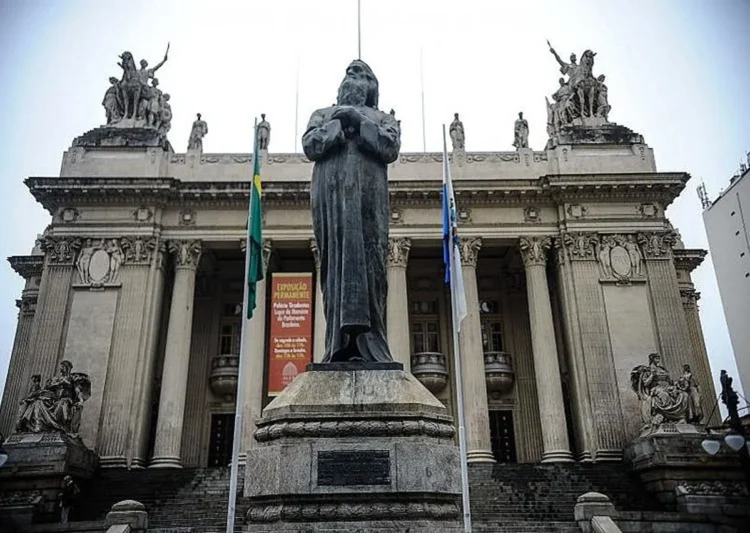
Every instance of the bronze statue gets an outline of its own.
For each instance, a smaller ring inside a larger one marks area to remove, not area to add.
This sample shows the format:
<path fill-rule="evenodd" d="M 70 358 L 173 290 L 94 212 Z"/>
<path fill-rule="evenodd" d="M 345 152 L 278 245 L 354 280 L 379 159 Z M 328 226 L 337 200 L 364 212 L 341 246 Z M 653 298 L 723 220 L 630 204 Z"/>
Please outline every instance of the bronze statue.
<path fill-rule="evenodd" d="M 378 81 L 369 66 L 360 60 L 354 60 L 347 69 L 346 75 L 339 88 L 337 105 L 314 111 L 301 141 L 305 154 L 314 164 L 311 189 L 311 202 L 314 232 L 320 255 L 320 272 L 326 319 L 326 349 L 324 362 L 353 361 L 388 362 L 392 360 L 385 335 L 384 316 L 387 291 L 386 271 L 388 248 L 389 208 L 387 165 L 397 159 L 400 146 L 400 129 L 394 116 L 378 110 Z"/>

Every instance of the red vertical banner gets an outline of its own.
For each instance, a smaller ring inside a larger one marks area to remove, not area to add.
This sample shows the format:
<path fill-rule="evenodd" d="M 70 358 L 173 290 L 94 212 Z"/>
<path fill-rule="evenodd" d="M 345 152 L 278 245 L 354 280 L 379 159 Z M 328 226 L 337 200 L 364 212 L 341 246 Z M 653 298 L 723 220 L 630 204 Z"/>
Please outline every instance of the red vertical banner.
<path fill-rule="evenodd" d="M 313 286 L 312 273 L 273 273 L 271 279 L 271 310 L 269 334 L 268 389 L 268 396 L 277 396 L 300 373 L 304 372 L 307 364 L 311 362 L 313 317 L 312 302 Z"/>

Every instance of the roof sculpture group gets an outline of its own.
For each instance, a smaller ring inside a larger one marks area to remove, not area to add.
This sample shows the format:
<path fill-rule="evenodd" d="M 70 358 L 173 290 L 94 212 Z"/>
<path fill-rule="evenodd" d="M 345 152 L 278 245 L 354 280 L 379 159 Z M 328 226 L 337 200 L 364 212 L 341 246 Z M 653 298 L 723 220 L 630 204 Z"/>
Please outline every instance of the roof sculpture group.
<path fill-rule="evenodd" d="M 169 102 L 170 95 L 162 92 L 155 74 L 168 60 L 169 45 L 163 60 L 150 69 L 146 60 L 140 60 L 141 69 L 137 69 L 131 52 L 123 52 L 119 66 L 124 70 L 120 80 L 112 76 L 102 104 L 106 109 L 106 127 L 155 129 L 164 140 L 171 126 L 172 112 Z M 564 61 L 547 40 L 550 51 L 560 66 L 559 88 L 546 100 L 547 114 L 547 129 L 550 139 L 556 138 L 561 129 L 571 126 L 598 127 L 609 123 L 610 106 L 608 100 L 608 92 L 604 75 L 594 76 L 593 69 L 596 53 L 590 50 L 584 51 L 579 64 L 576 54 L 571 54 L 568 62 Z M 529 126 L 521 111 L 514 124 L 512 145 L 518 150 L 528 149 Z M 456 112 L 449 131 L 454 151 L 465 151 L 465 133 L 463 124 Z M 208 131 L 206 124 L 199 116 L 192 126 L 188 149 L 202 151 L 202 139 Z M 270 127 L 263 114 L 263 120 L 259 125 L 259 148 L 267 150 L 270 133 Z"/>

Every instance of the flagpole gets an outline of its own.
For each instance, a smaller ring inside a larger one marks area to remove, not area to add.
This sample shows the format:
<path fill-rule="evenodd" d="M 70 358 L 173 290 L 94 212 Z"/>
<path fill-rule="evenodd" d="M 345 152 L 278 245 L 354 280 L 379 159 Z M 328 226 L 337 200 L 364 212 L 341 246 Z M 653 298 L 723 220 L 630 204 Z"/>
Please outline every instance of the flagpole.
<path fill-rule="evenodd" d="M 423 153 L 426 153 L 426 138 L 425 115 L 424 85 L 423 53 L 423 49 L 420 49 L 420 71 L 421 93 L 421 104 L 422 122 L 423 144 Z"/>
<path fill-rule="evenodd" d="M 299 52 L 297 59 L 296 78 L 295 106 L 294 138 L 293 153 L 297 153 L 297 147 L 298 121 L 299 99 Z"/>
<path fill-rule="evenodd" d="M 358 55 L 358 59 L 362 60 L 361 59 L 361 0 L 357 0 L 357 37 Z"/>
<path fill-rule="evenodd" d="M 248 306 L 249 288 L 248 279 L 251 253 L 250 230 L 249 226 L 251 221 L 252 212 L 252 193 L 255 176 L 251 175 L 248 215 L 248 231 L 246 231 L 245 262 L 245 281 L 244 286 L 240 343 L 238 367 L 238 384 L 235 399 L 236 404 L 231 466 L 230 473 L 230 484 L 227 516 L 226 533 L 234 533 L 239 465 L 240 444 L 243 431 L 243 424 L 245 388 L 245 366 L 243 359 L 248 340 L 247 335 L 249 322 L 247 310 Z M 254 123 L 254 137 L 253 160 L 250 174 L 254 173 L 258 156 L 257 133 L 257 116 Z"/>
<path fill-rule="evenodd" d="M 454 246 L 455 230 L 451 221 L 448 246 L 449 254 L 451 301 L 453 353 L 454 357 L 454 370 L 456 385 L 459 443 L 462 489 L 462 500 L 464 533 L 472 533 L 468 473 L 465 427 L 462 375 L 459 338 L 458 332 L 459 322 L 457 314 L 456 298 L 454 292 L 456 285 L 456 274 L 454 266 Z M 445 125 L 443 123 L 443 153 L 446 179 L 450 184 L 450 178 Z"/>

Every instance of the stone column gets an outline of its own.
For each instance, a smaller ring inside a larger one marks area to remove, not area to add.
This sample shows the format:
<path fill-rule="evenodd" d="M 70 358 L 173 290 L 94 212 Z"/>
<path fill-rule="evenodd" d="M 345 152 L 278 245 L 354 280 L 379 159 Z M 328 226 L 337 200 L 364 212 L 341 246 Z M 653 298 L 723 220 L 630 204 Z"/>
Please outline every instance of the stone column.
<path fill-rule="evenodd" d="M 309 243 L 314 259 L 316 272 L 315 281 L 316 292 L 315 297 L 314 324 L 314 335 L 313 358 L 313 362 L 321 362 L 325 354 L 326 330 L 326 321 L 321 282 L 319 250 L 314 237 Z"/>
<path fill-rule="evenodd" d="M 527 289 L 531 335 L 543 441 L 543 450 L 542 462 L 572 462 L 568 439 L 558 356 L 552 317 L 549 288 L 546 273 L 547 253 L 551 245 L 551 239 L 547 237 L 537 237 L 527 238 L 521 237 L 520 242 L 520 249 L 526 272 Z"/>
<path fill-rule="evenodd" d="M 15 426 L 19 402 L 25 396 L 30 383 L 22 378 L 28 355 L 28 346 L 37 304 L 40 278 L 43 270 L 44 256 L 40 255 L 16 256 L 9 258 L 12 268 L 27 280 L 20 299 L 15 301 L 19 311 L 18 320 L 0 411 L 0 434 L 6 436 L 12 432 Z"/>
<path fill-rule="evenodd" d="M 41 248 L 45 253 L 45 265 L 40 282 L 37 309 L 30 336 L 30 344 L 28 350 L 28 359 L 25 364 L 23 383 L 28 383 L 32 374 L 41 374 L 44 381 L 55 374 L 61 347 L 70 293 L 74 272 L 74 261 L 81 243 L 79 238 L 67 238 L 44 236 L 39 242 Z"/>
<path fill-rule="evenodd" d="M 673 231 L 638 233 L 638 241 L 641 245 L 645 261 L 655 321 L 661 353 L 665 366 L 674 377 L 681 374 L 682 366 L 693 352 L 690 340 L 686 317 L 683 309 L 672 252 L 672 248 L 676 241 L 676 235 Z"/>
<path fill-rule="evenodd" d="M 202 241 L 170 241 L 168 247 L 175 259 L 175 275 L 167 334 L 154 452 L 150 467 L 155 468 L 182 468 L 180 451 L 183 426 L 189 364 L 196 272 L 202 251 Z"/>
<path fill-rule="evenodd" d="M 468 462 L 496 462 L 491 448 L 488 404 L 486 386 L 483 348 L 481 341 L 481 330 L 476 272 L 477 259 L 482 242 L 480 237 L 468 237 L 461 240 L 462 271 L 468 313 L 461 325 L 459 339 L 462 368 L 462 377 Z"/>
<path fill-rule="evenodd" d="M 389 238 L 387 278 L 388 286 L 386 323 L 388 343 L 394 361 L 402 363 L 405 371 L 410 371 L 410 357 L 411 359 L 409 315 L 406 270 L 411 242 L 410 238 Z"/>
<path fill-rule="evenodd" d="M 244 464 L 246 457 L 244 451 L 255 446 L 256 442 L 253 436 L 256 428 L 255 420 L 261 416 L 262 412 L 265 387 L 263 381 L 265 374 L 266 352 L 265 354 L 266 337 L 267 296 L 266 283 L 270 278 L 268 269 L 272 252 L 272 241 L 264 238 L 263 245 L 263 257 L 265 276 L 256 286 L 257 295 L 256 306 L 251 320 L 247 327 L 249 342 L 245 343 L 242 359 L 244 367 L 244 375 L 247 381 L 244 390 L 245 396 L 242 400 L 244 404 L 240 462 Z"/>
<path fill-rule="evenodd" d="M 692 287 L 680 289 L 683 307 L 686 316 L 688 328 L 694 355 L 692 368 L 691 368 L 700 388 L 704 419 L 702 422 L 711 426 L 717 426 L 721 424 L 720 413 L 712 408 L 711 401 L 717 396 L 715 391 L 700 320 L 698 302 L 701 294 Z"/>
<path fill-rule="evenodd" d="M 164 296 L 165 274 L 166 244 L 158 239 L 153 254 L 146 312 L 143 345 L 144 349 L 136 372 L 133 413 L 133 430 L 130 465 L 131 468 L 144 468 L 147 464 L 148 443 L 153 401 L 155 364 Z"/>

